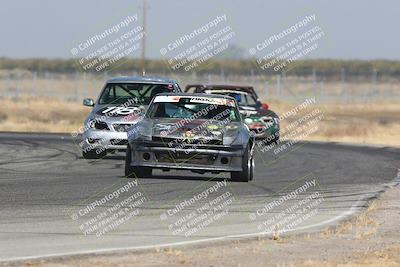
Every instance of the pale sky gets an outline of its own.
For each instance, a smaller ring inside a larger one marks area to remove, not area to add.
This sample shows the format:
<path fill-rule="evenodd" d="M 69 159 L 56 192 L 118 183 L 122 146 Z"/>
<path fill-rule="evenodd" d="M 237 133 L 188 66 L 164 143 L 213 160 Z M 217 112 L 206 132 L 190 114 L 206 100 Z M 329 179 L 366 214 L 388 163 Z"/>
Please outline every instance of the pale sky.
<path fill-rule="evenodd" d="M 387 59 L 400 60 L 400 1 L 386 1 L 344 0 L 330 1 L 326 0 L 316 1 L 299 0 L 293 1 L 229 0 L 148 0 L 147 55 L 152 58 L 160 57 L 160 48 L 186 33 L 202 25 L 218 15 L 226 14 L 228 23 L 236 33 L 233 44 L 247 51 L 265 38 L 292 25 L 307 15 L 316 14 L 316 22 L 323 30 L 325 34 L 317 50 L 306 57 L 311 58 L 370 59 Z M 71 48 L 93 35 L 119 22 L 128 15 L 138 14 L 140 20 L 142 0 L 67 0 L 2 0 L 0 11 L 0 57 L 8 57 L 27 58 L 31 57 L 62 58 L 72 57 L 70 52 Z"/>

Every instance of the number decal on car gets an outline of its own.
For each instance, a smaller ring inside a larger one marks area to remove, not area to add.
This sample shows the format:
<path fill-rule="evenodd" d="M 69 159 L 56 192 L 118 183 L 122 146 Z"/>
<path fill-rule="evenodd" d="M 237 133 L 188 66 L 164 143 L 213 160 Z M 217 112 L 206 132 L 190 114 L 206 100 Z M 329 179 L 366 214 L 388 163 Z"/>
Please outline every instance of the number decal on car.
<path fill-rule="evenodd" d="M 140 109 L 136 107 L 127 107 L 115 106 L 111 106 L 102 111 L 103 114 L 110 113 L 110 114 L 125 115 L 129 115 L 133 113 L 140 113 Z"/>

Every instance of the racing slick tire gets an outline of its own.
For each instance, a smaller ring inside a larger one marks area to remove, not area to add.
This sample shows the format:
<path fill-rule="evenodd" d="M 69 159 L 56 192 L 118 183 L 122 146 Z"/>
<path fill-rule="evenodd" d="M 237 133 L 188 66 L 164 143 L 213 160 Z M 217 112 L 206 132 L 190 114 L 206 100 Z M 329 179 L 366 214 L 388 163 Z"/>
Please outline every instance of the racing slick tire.
<path fill-rule="evenodd" d="M 251 180 L 253 180 L 254 172 L 254 158 L 252 154 L 251 155 L 251 150 L 249 146 L 247 146 L 242 159 L 242 171 L 238 172 L 231 172 L 231 180 L 235 182 L 247 182 Z"/>
<path fill-rule="evenodd" d="M 128 178 L 148 178 L 152 176 L 152 169 L 148 167 L 140 167 L 138 166 L 134 167 L 130 165 L 131 163 L 132 155 L 131 151 L 131 147 L 128 145 L 127 147 L 125 161 L 125 176 Z"/>
<path fill-rule="evenodd" d="M 275 144 L 279 144 L 279 132 L 276 132 L 275 135 L 274 133 L 272 138 L 266 138 L 264 142 L 268 145 Z"/>
<path fill-rule="evenodd" d="M 83 150 L 82 153 L 83 158 L 88 159 L 99 159 L 104 157 L 105 155 L 106 157 L 106 152 L 104 151 L 100 152 L 102 153 L 97 153 L 96 150 L 92 150 L 94 149 L 86 151 Z"/>

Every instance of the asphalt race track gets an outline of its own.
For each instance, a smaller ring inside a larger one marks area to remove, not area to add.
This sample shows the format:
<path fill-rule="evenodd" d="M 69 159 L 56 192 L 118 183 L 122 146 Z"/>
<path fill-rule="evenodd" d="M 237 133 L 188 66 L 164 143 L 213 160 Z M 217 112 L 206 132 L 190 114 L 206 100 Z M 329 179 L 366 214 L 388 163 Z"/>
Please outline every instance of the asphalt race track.
<path fill-rule="evenodd" d="M 196 174 L 189 172 L 155 172 L 155 177 L 137 180 L 124 178 L 123 154 L 116 154 L 101 160 L 85 160 L 81 156 L 75 140 L 66 135 L 1 133 L 0 141 L 0 261 L 16 260 L 46 256 L 131 249 L 151 248 L 160 245 L 182 244 L 251 236 L 272 233 L 268 227 L 286 219 L 291 214 L 297 214 L 297 221 L 286 228 L 288 234 L 314 231 L 336 223 L 365 207 L 367 202 L 385 189 L 386 185 L 393 182 L 400 167 L 400 149 L 354 146 L 330 143 L 298 143 L 277 154 L 272 151 L 262 152 L 257 149 L 255 179 L 248 183 L 234 183 L 224 180 L 225 174 Z M 192 228 L 182 230 L 183 221 L 198 218 L 202 214 L 208 214 L 210 220 L 201 227 L 193 221 Z M 115 216 L 108 231 L 98 234 L 100 229 L 107 229 L 98 224 L 106 215 Z M 127 184 L 126 191 L 111 199 L 109 195 Z M 97 203 L 104 200 L 108 200 L 93 209 L 87 208 L 89 203 Z M 116 220 L 130 214 L 124 222 Z M 302 187 L 304 192 L 294 191 Z"/>

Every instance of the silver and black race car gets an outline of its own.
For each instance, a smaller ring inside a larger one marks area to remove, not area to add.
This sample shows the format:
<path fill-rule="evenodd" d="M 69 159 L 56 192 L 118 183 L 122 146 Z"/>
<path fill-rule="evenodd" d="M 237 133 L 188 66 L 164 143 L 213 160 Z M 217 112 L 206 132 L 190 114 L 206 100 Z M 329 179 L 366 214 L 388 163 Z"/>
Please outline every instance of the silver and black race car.
<path fill-rule="evenodd" d="M 84 158 L 94 159 L 104 157 L 107 152 L 112 152 L 120 150 L 126 150 L 127 144 L 127 129 L 141 119 L 141 116 L 148 105 L 155 95 L 165 92 L 182 92 L 176 81 L 167 79 L 146 77 L 120 77 L 114 78 L 107 81 L 96 103 L 91 99 L 84 99 L 83 105 L 93 107 L 93 109 L 85 121 L 83 129 L 83 139 L 80 144 Z"/>
<path fill-rule="evenodd" d="M 129 177 L 151 177 L 154 167 L 166 171 L 171 169 L 190 170 L 198 173 L 213 172 L 211 173 L 230 172 L 232 181 L 252 181 L 254 169 L 254 160 L 253 156 L 254 146 L 254 140 L 251 136 L 248 128 L 242 121 L 238 108 L 236 100 L 230 96 L 199 94 L 182 94 L 165 93 L 155 96 L 142 120 L 128 129 L 128 146 L 126 154 L 125 175 Z"/>
<path fill-rule="evenodd" d="M 235 98 L 239 106 L 239 110 L 244 118 L 244 121 L 249 128 L 253 136 L 259 139 L 263 139 L 267 144 L 280 141 L 279 140 L 280 120 L 277 114 L 269 108 L 268 104 L 261 102 L 253 87 L 249 86 L 227 85 L 215 85 L 194 84 L 185 86 L 185 92 L 189 92 L 228 95 Z"/>

